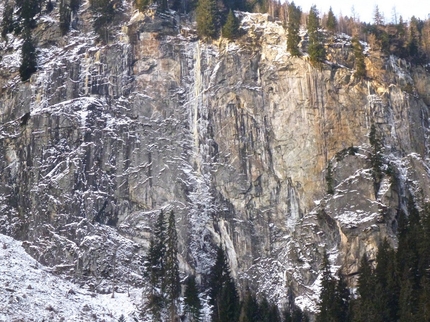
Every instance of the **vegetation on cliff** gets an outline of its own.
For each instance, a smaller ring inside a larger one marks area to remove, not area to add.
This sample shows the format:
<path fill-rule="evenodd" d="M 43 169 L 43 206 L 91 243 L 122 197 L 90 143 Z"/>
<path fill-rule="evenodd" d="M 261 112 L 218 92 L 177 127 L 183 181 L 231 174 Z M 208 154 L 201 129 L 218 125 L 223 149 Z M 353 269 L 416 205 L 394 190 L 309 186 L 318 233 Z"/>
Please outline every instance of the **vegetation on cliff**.
<path fill-rule="evenodd" d="M 365 253 L 361 258 L 357 288 L 358 297 L 354 297 L 349 291 L 343 281 L 344 276 L 340 275 L 337 280 L 332 274 L 326 254 L 323 259 L 322 272 L 322 288 L 320 298 L 320 312 L 316 320 L 320 322 L 336 321 L 340 322 L 395 321 L 428 321 L 430 317 L 429 309 L 430 289 L 430 277 L 428 269 L 430 262 L 430 206 L 426 205 L 421 212 L 417 210 L 414 203 L 410 200 L 408 210 L 408 215 L 401 211 L 399 213 L 398 239 L 399 243 L 397 251 L 392 248 L 386 238 L 381 242 L 375 259 L 371 261 Z"/>

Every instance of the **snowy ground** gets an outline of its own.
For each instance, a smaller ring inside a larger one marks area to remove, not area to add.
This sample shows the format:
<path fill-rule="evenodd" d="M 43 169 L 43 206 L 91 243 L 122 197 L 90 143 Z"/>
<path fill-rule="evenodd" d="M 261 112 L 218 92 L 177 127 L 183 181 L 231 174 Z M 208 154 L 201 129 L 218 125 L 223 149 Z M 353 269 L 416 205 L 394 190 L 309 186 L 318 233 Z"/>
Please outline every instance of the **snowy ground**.
<path fill-rule="evenodd" d="M 137 307 L 141 301 L 142 291 L 138 289 L 130 289 L 130 296 L 126 293 L 116 293 L 113 299 L 111 294 L 96 294 L 85 288 L 50 273 L 48 268 L 41 265 L 27 254 L 19 242 L 9 237 L 0 234 L 0 321 L 102 321 L 117 321 L 122 314 L 126 317 L 126 321 L 134 321 L 133 316 L 137 316 Z"/>

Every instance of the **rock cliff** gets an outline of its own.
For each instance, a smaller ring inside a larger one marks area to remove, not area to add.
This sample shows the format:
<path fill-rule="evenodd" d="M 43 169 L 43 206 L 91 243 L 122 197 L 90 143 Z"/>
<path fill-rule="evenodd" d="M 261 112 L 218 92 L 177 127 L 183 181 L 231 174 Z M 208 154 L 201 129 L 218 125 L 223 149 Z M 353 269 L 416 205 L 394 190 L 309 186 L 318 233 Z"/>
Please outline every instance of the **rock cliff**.
<path fill-rule="evenodd" d="M 311 66 L 305 57 L 291 57 L 286 50 L 286 33 L 282 25 L 265 15 L 239 13 L 243 35 L 235 43 L 222 39 L 209 43 L 199 41 L 187 17 L 135 12 L 130 2 L 124 0 L 109 28 L 111 34 L 109 43 L 101 43 L 92 28 L 92 13 L 86 1 L 73 19 L 72 30 L 61 38 L 55 7 L 52 14 L 39 16 L 33 33 L 37 40 L 38 70 L 28 82 L 20 82 L 18 71 L 22 39 L 11 34 L 0 43 L 0 121 L 0 197 L 1 203 L 0 232 L 22 240 L 28 253 L 43 264 L 92 284 L 100 292 L 109 292 L 112 278 L 120 284 L 146 285 L 140 269 L 142 256 L 146 253 L 153 224 L 160 209 L 174 209 L 177 218 L 181 272 L 204 276 L 213 263 L 217 244 L 226 248 L 233 274 L 241 286 L 249 285 L 284 306 L 294 293 L 296 303 L 306 310 L 313 312 L 319 284 L 319 267 L 324 248 L 329 252 L 331 263 L 353 279 L 361 255 L 366 251 L 372 259 L 380 241 L 386 237 L 396 246 L 397 216 L 412 195 L 419 206 L 428 200 L 430 186 L 429 139 L 430 74 L 424 68 L 411 66 L 395 57 L 380 57 L 367 48 L 368 80 L 354 79 L 350 38 L 340 37 L 327 44 L 331 58 L 320 70 Z M 372 157 L 379 155 L 382 164 L 380 178 L 375 180 Z M 381 143 L 377 152 L 369 137 L 373 134 Z M 326 192 L 329 185 L 333 187 L 331 195 Z"/>

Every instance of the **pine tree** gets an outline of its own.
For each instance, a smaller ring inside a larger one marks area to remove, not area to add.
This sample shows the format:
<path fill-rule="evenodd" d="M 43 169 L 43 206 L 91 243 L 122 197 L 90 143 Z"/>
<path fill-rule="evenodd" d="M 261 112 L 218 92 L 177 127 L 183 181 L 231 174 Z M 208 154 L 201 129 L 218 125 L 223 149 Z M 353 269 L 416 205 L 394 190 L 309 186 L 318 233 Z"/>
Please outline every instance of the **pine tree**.
<path fill-rule="evenodd" d="M 326 178 L 327 188 L 327 194 L 329 194 L 333 195 L 335 191 L 334 188 L 334 183 L 332 167 L 331 161 L 329 161 L 327 166 L 325 180 Z"/>
<path fill-rule="evenodd" d="M 126 322 L 124 315 L 123 314 L 119 317 L 118 322 Z"/>
<path fill-rule="evenodd" d="M 398 271 L 401 279 L 400 285 L 399 308 L 399 315 L 400 321 L 405 321 L 414 317 L 418 310 L 419 294 L 419 286 L 422 275 L 421 277 L 419 266 L 420 259 L 419 248 L 420 243 L 423 233 L 420 221 L 420 215 L 412 198 L 409 198 L 408 207 L 409 216 L 407 217 L 399 218 L 399 244 L 397 254 Z"/>
<path fill-rule="evenodd" d="M 239 322 L 248 322 L 259 321 L 259 305 L 256 299 L 254 294 L 248 289 L 247 288 L 243 301 Z"/>
<path fill-rule="evenodd" d="M 165 267 L 164 271 L 165 291 L 167 296 L 167 300 L 170 308 L 170 313 L 171 321 L 174 321 L 177 311 L 176 302 L 179 297 L 181 289 L 180 282 L 179 274 L 178 251 L 177 247 L 178 243 L 175 220 L 175 216 L 172 210 L 169 215 L 166 240 L 167 244 L 165 255 Z"/>
<path fill-rule="evenodd" d="M 209 304 L 213 306 L 212 319 L 213 322 L 223 322 L 227 321 L 234 322 L 238 320 L 240 311 L 240 305 L 238 293 L 231 275 L 229 266 L 224 252 L 220 246 L 217 251 L 217 256 L 215 264 L 210 271 L 209 292 Z"/>
<path fill-rule="evenodd" d="M 239 22 L 238 20 L 231 9 L 230 9 L 226 22 L 222 29 L 222 36 L 226 38 L 231 40 L 237 38 L 239 34 Z"/>
<path fill-rule="evenodd" d="M 161 211 L 154 226 L 153 235 L 151 236 L 150 245 L 147 256 L 146 256 L 144 261 L 145 275 L 149 277 L 151 288 L 151 292 L 149 302 L 153 315 L 156 320 L 160 320 L 160 312 L 165 307 L 166 303 L 165 293 L 166 289 L 165 274 L 166 238 L 166 232 L 165 217 L 163 211 Z"/>
<path fill-rule="evenodd" d="M 383 162 L 382 161 L 382 147 L 383 147 L 381 138 L 376 129 L 376 126 L 372 123 L 369 135 L 369 141 L 372 147 L 372 151 L 371 154 L 370 159 L 372 166 L 372 174 L 374 182 L 374 191 L 376 196 L 379 190 L 380 184 L 383 176 L 382 169 Z"/>
<path fill-rule="evenodd" d="M 70 8 L 72 12 L 76 13 L 78 10 L 80 6 L 80 1 L 82 0 L 70 0 Z"/>
<path fill-rule="evenodd" d="M 5 4 L 3 14 L 1 25 L 1 35 L 3 39 L 6 39 L 7 34 L 12 32 L 13 30 L 13 12 L 14 8 L 12 4 L 8 1 Z"/>
<path fill-rule="evenodd" d="M 186 283 L 186 288 L 184 294 L 184 300 L 185 312 L 188 317 L 188 321 L 193 322 L 197 322 L 201 321 L 201 311 L 202 307 L 200 299 L 198 295 L 198 291 L 196 283 L 194 276 L 188 276 Z"/>
<path fill-rule="evenodd" d="M 60 20 L 60 28 L 62 35 L 65 35 L 69 31 L 71 19 L 71 11 L 67 0 L 60 0 L 59 8 Z"/>
<path fill-rule="evenodd" d="M 216 4 L 215 0 L 199 0 L 196 13 L 197 32 L 200 38 L 215 38 L 217 34 L 217 23 L 216 19 L 217 11 Z"/>
<path fill-rule="evenodd" d="M 420 283 L 419 305 L 419 309 L 417 313 L 417 321 L 430 322 L 430 280 L 428 276 L 423 276 Z"/>
<path fill-rule="evenodd" d="M 366 66 L 364 60 L 363 48 L 359 41 L 357 37 L 353 37 L 352 39 L 352 43 L 355 60 L 355 70 L 356 70 L 354 74 L 355 77 L 361 79 L 365 77 L 366 77 Z"/>
<path fill-rule="evenodd" d="M 336 282 L 333 277 L 331 273 L 331 268 L 327 253 L 325 250 L 323 254 L 322 267 L 322 276 L 321 287 L 320 300 L 318 306 L 320 311 L 317 317 L 317 322 L 330 322 L 336 320 L 336 312 L 334 312 L 335 305 L 333 305 L 336 301 L 336 294 L 335 296 L 336 288 Z"/>
<path fill-rule="evenodd" d="M 357 290 L 360 296 L 357 305 L 355 306 L 354 321 L 359 322 L 378 321 L 376 317 L 377 315 L 375 311 L 374 300 L 374 289 L 375 281 L 372 270 L 371 266 L 367 258 L 366 254 L 364 254 L 360 262 L 359 275 L 357 286 Z"/>
<path fill-rule="evenodd" d="M 337 20 L 333 13 L 331 6 L 328 13 L 328 15 L 326 24 L 327 26 L 327 30 L 333 33 L 336 31 L 337 25 Z"/>
<path fill-rule="evenodd" d="M 326 54 L 325 49 L 322 43 L 322 36 L 319 30 L 320 26 L 318 12 L 315 5 L 313 5 L 310 10 L 308 18 L 309 45 L 308 50 L 310 62 L 315 66 L 321 66 L 321 62 L 325 59 Z"/>
<path fill-rule="evenodd" d="M 53 4 L 51 0 L 48 0 L 47 4 L 46 5 L 46 12 L 48 13 L 52 12 L 52 11 L 54 8 Z"/>
<path fill-rule="evenodd" d="M 298 47 L 300 40 L 299 31 L 300 29 L 301 11 L 300 7 L 295 6 L 293 1 L 288 7 L 288 22 L 287 29 L 288 33 L 287 38 L 287 49 L 291 54 L 293 56 L 300 56 L 301 53 Z"/>
<path fill-rule="evenodd" d="M 377 263 L 374 274 L 375 279 L 374 296 L 374 304 L 378 315 L 378 319 L 382 321 L 396 321 L 397 319 L 399 290 L 398 289 L 396 268 L 395 261 L 395 254 L 388 242 L 385 238 L 379 247 L 376 259 Z"/>
<path fill-rule="evenodd" d="M 157 10 L 161 12 L 166 12 L 168 8 L 168 5 L 167 0 L 158 0 L 158 5 Z"/>
<path fill-rule="evenodd" d="M 24 19 L 24 27 L 25 29 L 29 29 L 35 27 L 35 23 L 34 18 L 35 15 L 40 12 L 41 8 L 39 7 L 40 3 L 39 1 L 29 0 L 23 0 L 21 8 L 20 13 L 21 18 Z"/>
<path fill-rule="evenodd" d="M 380 11 L 378 5 L 375 5 L 374 14 L 374 21 L 375 25 L 379 26 L 384 24 L 384 19 L 383 15 Z"/>
<path fill-rule="evenodd" d="M 24 30 L 24 41 L 22 46 L 22 50 L 21 57 L 22 57 L 21 64 L 19 68 L 19 72 L 21 77 L 21 80 L 24 81 L 28 80 L 31 76 L 37 70 L 36 49 L 32 39 L 31 31 L 27 27 Z"/>
<path fill-rule="evenodd" d="M 91 7 L 93 14 L 95 18 L 93 23 L 93 27 L 95 31 L 99 36 L 100 40 L 105 43 L 108 43 L 109 39 L 109 25 L 112 21 L 114 17 L 115 11 L 115 2 L 110 0 L 90 0 Z"/>
<path fill-rule="evenodd" d="M 350 316 L 349 312 L 350 304 L 350 292 L 347 286 L 347 284 L 342 274 L 339 274 L 339 279 L 336 284 L 335 298 L 334 305 L 335 320 L 341 322 L 345 322 L 349 321 Z"/>

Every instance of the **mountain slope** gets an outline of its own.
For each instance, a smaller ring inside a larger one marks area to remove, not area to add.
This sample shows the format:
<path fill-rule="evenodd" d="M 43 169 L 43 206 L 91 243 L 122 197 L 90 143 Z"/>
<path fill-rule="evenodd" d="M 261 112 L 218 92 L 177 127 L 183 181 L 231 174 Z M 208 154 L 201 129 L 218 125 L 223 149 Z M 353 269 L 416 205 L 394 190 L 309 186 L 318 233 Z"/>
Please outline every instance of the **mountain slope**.
<path fill-rule="evenodd" d="M 347 36 L 340 36 L 327 45 L 333 59 L 317 69 L 308 64 L 307 57 L 291 57 L 286 50 L 286 35 L 283 26 L 266 15 L 239 13 L 243 34 L 235 43 L 222 39 L 209 43 L 197 40 L 192 24 L 185 18 L 172 14 L 138 13 L 128 1 L 123 0 L 109 29 L 109 43 L 103 44 L 92 28 L 93 15 L 87 2 L 81 4 L 72 29 L 64 38 L 60 36 L 57 7 L 51 14 L 40 16 L 33 33 L 38 42 L 38 70 L 28 82 L 22 83 L 18 74 L 21 40 L 13 35 L 1 43 L 1 94 L 0 197 L 1 203 L 0 232 L 25 241 L 25 249 L 41 263 L 88 282 L 105 281 L 98 290 L 108 292 L 112 280 L 121 285 L 145 286 L 147 282 L 141 275 L 141 261 L 147 250 L 153 225 L 159 210 L 174 209 L 177 220 L 181 273 L 205 277 L 214 261 L 216 246 L 221 244 L 226 250 L 233 274 L 243 291 L 247 284 L 280 305 L 287 305 L 292 291 L 303 310 L 314 311 L 318 293 L 320 264 L 324 248 L 329 253 L 332 264 L 350 276 L 356 275 L 359 259 L 365 251 L 373 259 L 378 245 L 385 236 L 395 246 L 398 214 L 413 196 L 420 206 L 427 201 L 430 178 L 428 167 L 428 93 L 430 78 L 425 69 L 408 65 L 405 61 L 368 52 L 366 67 L 373 78 L 366 81 L 354 78 L 351 41 Z M 376 145 L 370 139 L 372 126 L 380 144 Z M 414 87 L 411 93 L 404 91 L 406 83 Z M 333 194 L 327 194 L 328 182 L 333 187 Z M 381 164 L 375 170 L 375 155 Z"/>

